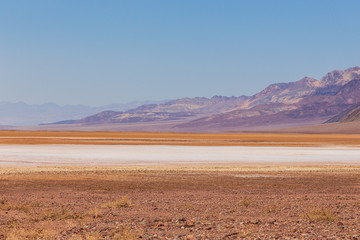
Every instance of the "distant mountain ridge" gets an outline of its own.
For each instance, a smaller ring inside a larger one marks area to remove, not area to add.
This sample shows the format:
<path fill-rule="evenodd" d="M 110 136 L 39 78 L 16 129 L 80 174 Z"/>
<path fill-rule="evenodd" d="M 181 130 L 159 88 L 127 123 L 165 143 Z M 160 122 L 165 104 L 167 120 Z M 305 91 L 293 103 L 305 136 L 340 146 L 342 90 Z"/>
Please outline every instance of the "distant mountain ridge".
<path fill-rule="evenodd" d="M 60 127 L 90 130 L 96 129 L 122 131 L 166 131 L 199 132 L 245 131 L 255 129 L 259 130 L 264 129 L 305 126 L 322 123 L 339 114 L 354 105 L 360 103 L 360 67 L 354 67 L 343 70 L 336 70 L 328 73 L 319 80 L 310 77 L 306 77 L 294 82 L 272 84 L 252 96 L 242 96 L 236 97 L 216 96 L 209 98 L 200 97 L 179 99 L 157 104 L 146 104 L 124 111 L 103 111 L 75 121 L 59 121 Z M 51 126 L 56 128 L 56 124 Z"/>
<path fill-rule="evenodd" d="M 251 96 L 228 97 L 222 96 L 215 96 L 211 98 L 198 97 L 194 98 L 183 98 L 159 104 L 148 104 L 124 111 L 104 111 L 73 122 L 77 124 L 85 125 L 122 124 L 133 123 L 141 131 L 143 123 L 150 123 L 175 122 L 169 130 L 180 131 L 215 131 L 245 129 L 255 127 L 267 127 L 291 124 L 300 126 L 312 123 L 321 123 L 340 113 L 355 104 L 360 102 L 360 67 L 354 67 L 344 70 L 336 70 L 328 73 L 319 80 L 309 77 L 305 77 L 295 82 L 271 84 L 263 90 Z"/>
<path fill-rule="evenodd" d="M 149 104 L 140 106 L 136 108 L 124 112 L 108 111 L 102 112 L 82 119 L 76 122 L 78 123 L 87 124 L 118 123 L 164 121 L 185 119 L 187 118 L 213 114 L 222 111 L 230 110 L 235 107 L 244 102 L 248 97 L 247 96 L 233 97 L 215 96 L 211 98 L 200 97 L 192 98 L 184 98 L 160 104 Z"/>
<path fill-rule="evenodd" d="M 159 103 L 163 101 L 151 101 L 153 102 L 145 101 L 142 102 L 134 102 L 122 104 L 114 104 L 106 105 L 98 107 L 93 107 L 82 105 L 70 105 L 60 106 L 54 103 L 36 104 L 28 104 L 21 102 L 14 103 L 4 102 L 0 102 L 0 125 L 24 126 L 25 125 L 35 125 L 43 123 L 49 123 L 59 121 L 66 119 L 79 119 L 101 111 L 108 110 L 122 111 L 137 107 L 146 103 Z"/>
<path fill-rule="evenodd" d="M 186 128 L 203 127 L 212 128 L 223 128 L 240 126 L 244 127 L 249 126 L 264 126 L 284 124 L 291 124 L 306 125 L 306 123 L 321 123 L 326 120 L 339 113 L 356 103 L 360 102 L 360 78 L 351 81 L 343 86 L 338 86 L 336 93 L 325 94 L 319 89 L 313 90 L 298 101 L 287 104 L 283 101 L 279 102 L 274 102 L 259 104 L 249 108 L 242 108 L 228 112 L 215 115 L 195 120 L 180 125 L 177 127 Z"/>
<path fill-rule="evenodd" d="M 360 102 L 360 67 L 354 67 L 342 71 L 336 70 L 329 73 L 319 80 L 306 77 L 296 82 L 273 84 L 251 97 L 235 110 L 195 120 L 179 125 L 182 128 L 193 128 L 198 126 L 210 128 L 221 128 L 241 126 L 264 126 L 284 124 L 291 124 L 306 125 L 307 122 L 312 123 L 316 122 L 321 123 L 324 119 L 328 119 L 356 103 Z"/>

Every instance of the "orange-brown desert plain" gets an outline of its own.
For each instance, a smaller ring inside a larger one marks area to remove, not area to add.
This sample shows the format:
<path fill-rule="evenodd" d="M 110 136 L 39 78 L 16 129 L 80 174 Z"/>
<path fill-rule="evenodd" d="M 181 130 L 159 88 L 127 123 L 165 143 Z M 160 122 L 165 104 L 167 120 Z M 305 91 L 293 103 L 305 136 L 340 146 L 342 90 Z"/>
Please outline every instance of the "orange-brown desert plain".
<path fill-rule="evenodd" d="M 360 166 L 345 162 L 342 164 L 307 164 L 285 163 L 278 165 L 269 163 L 224 165 L 218 164 L 139 166 L 68 166 L 0 167 L 0 239 L 360 239 Z M 357 149 L 360 145 L 360 135 L 308 134 L 231 134 L 149 133 L 82 132 L 40 132 L 2 131 L 0 135 L 0 143 L 5 145 L 12 144 L 47 144 L 160 145 L 229 146 L 336 147 L 353 147 Z"/>
<path fill-rule="evenodd" d="M 53 131 L 0 131 L 0 144 L 79 144 L 102 145 L 178 145 L 201 146 L 360 146 L 360 134 L 298 134 L 276 133 L 172 133 L 150 132 L 79 132 L 71 131 L 67 132 Z"/>

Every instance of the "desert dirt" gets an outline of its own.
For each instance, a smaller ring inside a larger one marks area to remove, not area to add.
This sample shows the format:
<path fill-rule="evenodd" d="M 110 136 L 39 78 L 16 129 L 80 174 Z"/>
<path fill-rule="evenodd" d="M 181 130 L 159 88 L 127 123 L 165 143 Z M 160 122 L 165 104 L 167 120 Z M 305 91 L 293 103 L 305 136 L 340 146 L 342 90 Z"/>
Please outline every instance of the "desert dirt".
<path fill-rule="evenodd" d="M 188 239 L 360 239 L 360 172 L 358 167 L 310 166 L 291 167 L 287 166 L 262 166 L 234 167 L 106 167 L 80 168 L 73 167 L 51 168 L 2 168 L 0 176 L 0 238 L 7 239 Z"/>
<path fill-rule="evenodd" d="M 360 239 L 360 167 L 345 161 L 336 165 L 324 162 L 318 165 L 289 163 L 277 164 L 265 163 L 224 165 L 220 162 L 207 164 L 120 166 L 88 166 L 0 167 L 0 239 Z M 138 145 L 245 146 L 310 146 L 314 147 L 327 146 L 358 147 L 360 143 L 359 135 L 293 134 L 209 134 L 135 133 L 85 132 L 28 132 L 6 131 L 0 133 L 0 143 L 5 144 L 47 144 Z"/>

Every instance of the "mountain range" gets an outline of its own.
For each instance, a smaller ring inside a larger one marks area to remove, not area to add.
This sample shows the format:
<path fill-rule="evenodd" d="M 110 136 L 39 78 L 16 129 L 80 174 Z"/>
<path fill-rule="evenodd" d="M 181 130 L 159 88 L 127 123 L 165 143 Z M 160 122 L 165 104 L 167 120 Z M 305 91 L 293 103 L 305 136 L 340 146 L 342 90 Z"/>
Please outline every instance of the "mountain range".
<path fill-rule="evenodd" d="M 243 96 L 235 97 L 215 96 L 211 98 L 198 97 L 194 98 L 184 98 L 157 104 L 147 104 L 125 111 L 105 111 L 71 122 L 77 126 L 102 126 L 115 127 L 122 130 L 152 130 L 159 131 L 163 130 L 170 131 L 202 131 L 206 132 L 229 131 L 278 128 L 294 126 L 304 126 L 323 123 L 347 109 L 360 102 L 360 67 L 355 67 L 344 70 L 337 70 L 329 72 L 325 76 L 318 80 L 310 77 L 306 77 L 294 82 L 272 84 L 253 96 Z M 144 127 L 150 124 L 152 127 Z"/>
<path fill-rule="evenodd" d="M 39 129 L 84 130 L 145 131 L 206 132 L 242 131 L 265 130 L 283 128 L 307 126 L 337 121 L 345 121 L 345 115 L 353 113 L 360 102 L 360 67 L 353 67 L 345 70 L 335 70 L 328 73 L 319 80 L 310 77 L 306 77 L 294 82 L 271 84 L 263 90 L 251 96 L 240 96 L 236 97 L 216 96 L 209 98 L 202 97 L 177 99 L 160 103 L 144 104 L 131 109 L 119 111 L 109 109 L 77 120 L 60 121 Z"/>
<path fill-rule="evenodd" d="M 217 128 L 258 127 L 262 128 L 288 126 L 303 126 L 321 123 L 338 114 L 357 103 L 360 102 L 360 66 L 342 71 L 334 71 L 329 73 L 319 80 L 312 79 L 307 77 L 295 82 L 275 84 L 271 85 L 262 91 L 249 98 L 239 107 L 230 111 L 195 120 L 179 125 L 179 127 L 191 127 L 198 126 L 212 128 Z"/>

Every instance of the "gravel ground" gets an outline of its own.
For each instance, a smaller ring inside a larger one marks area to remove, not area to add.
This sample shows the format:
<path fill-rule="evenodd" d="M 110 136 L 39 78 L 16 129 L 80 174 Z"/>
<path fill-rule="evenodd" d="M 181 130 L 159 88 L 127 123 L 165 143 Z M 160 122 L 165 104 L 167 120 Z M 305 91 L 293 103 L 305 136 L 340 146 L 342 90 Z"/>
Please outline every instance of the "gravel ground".
<path fill-rule="evenodd" d="M 279 168 L 275 167 L 214 168 L 203 166 L 198 168 L 123 168 L 70 168 L 38 168 L 21 171 L 4 171 L 0 176 L 0 239 L 192 239 L 360 239 L 360 171 L 358 167 L 344 166 L 311 166 Z"/>

